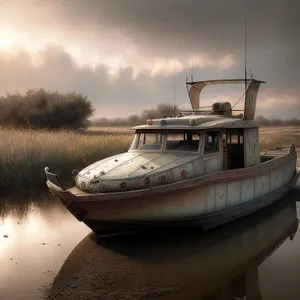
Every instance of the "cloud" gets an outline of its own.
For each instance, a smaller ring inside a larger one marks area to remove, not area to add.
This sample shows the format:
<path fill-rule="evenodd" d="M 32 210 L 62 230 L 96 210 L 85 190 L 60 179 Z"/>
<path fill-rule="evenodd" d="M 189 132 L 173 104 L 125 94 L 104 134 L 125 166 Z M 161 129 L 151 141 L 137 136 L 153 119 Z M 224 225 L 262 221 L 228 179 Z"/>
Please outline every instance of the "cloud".
<path fill-rule="evenodd" d="M 11 52 L 0 52 L 0 79 L 2 83 L 0 90 L 1 94 L 17 91 L 24 92 L 28 89 L 41 87 L 51 90 L 58 90 L 64 92 L 70 92 L 75 91 L 87 96 L 93 103 L 97 110 L 96 113 L 99 116 L 125 116 L 131 113 L 138 113 L 143 109 L 147 107 L 155 107 L 159 102 L 169 101 L 168 94 L 173 96 L 173 78 L 162 74 L 154 77 L 147 71 L 142 72 L 134 76 L 134 71 L 132 67 L 128 67 L 120 69 L 112 76 L 108 67 L 104 65 L 98 65 L 94 68 L 87 65 L 83 66 L 78 65 L 66 50 L 61 45 L 50 44 L 38 53 L 38 64 L 36 61 L 36 57 L 32 57 L 26 50 L 20 48 L 12 54 Z"/>
<path fill-rule="evenodd" d="M 120 1 L 116 0 L 103 1 L 93 0 L 82 1 L 78 0 L 70 1 L 54 1 L 53 8 L 57 17 L 67 29 L 83 32 L 90 30 L 90 36 L 94 37 L 94 32 L 123 38 L 120 42 L 139 50 L 149 55 L 153 54 L 158 55 L 169 56 L 171 52 L 184 53 L 194 53 L 201 52 L 214 54 L 218 56 L 230 52 L 243 54 L 244 18 L 248 19 L 248 36 L 249 46 L 266 48 L 283 43 L 289 48 L 289 44 L 294 44 L 300 22 L 298 15 L 300 5 L 298 1 L 283 2 L 278 0 L 253 1 L 249 2 L 235 0 L 223 1 L 217 0 L 205 1 L 189 0 L 185 1 L 177 0 L 147 0 L 143 1 L 137 0 Z"/>
<path fill-rule="evenodd" d="M 1 82 L 0 93 L 19 91 L 23 92 L 31 88 L 43 88 L 51 90 L 57 90 L 63 92 L 79 92 L 88 97 L 96 109 L 96 117 L 123 117 L 131 114 L 140 113 L 143 109 L 156 107 L 156 105 L 163 102 L 173 104 L 174 75 L 157 74 L 154 76 L 146 70 L 135 75 L 132 67 L 120 68 L 113 76 L 106 65 L 99 65 L 95 68 L 78 65 L 68 52 L 60 45 L 51 43 L 38 52 L 37 57 L 33 56 L 21 47 L 16 52 L 0 52 L 0 78 Z M 268 110 L 267 115 L 274 115 L 281 116 L 285 110 L 295 116 L 299 111 L 299 104 L 298 100 L 299 89 L 285 90 L 280 93 L 262 86 L 262 93 L 257 108 L 262 111 Z M 203 92 L 202 105 L 225 99 L 226 96 L 230 98 L 232 103 L 236 102 L 243 93 L 243 85 L 234 88 L 230 86 L 216 87 L 207 87 Z M 185 86 L 185 78 L 191 74 L 189 68 L 176 73 L 175 82 L 176 92 L 175 96 L 177 106 L 184 108 L 191 108 Z M 214 67 L 206 67 L 207 78 L 214 78 L 215 71 Z M 228 69 L 219 71 L 220 78 L 224 77 Z M 195 74 L 200 74 L 202 68 L 195 68 Z"/>
<path fill-rule="evenodd" d="M 299 113 L 298 106 L 299 93 L 300 43 L 298 32 L 300 21 L 298 14 L 300 3 L 296 1 L 283 2 L 278 0 L 259 1 L 255 0 L 249 2 L 234 0 L 225 1 L 167 0 L 129 0 L 125 1 L 111 0 L 26 0 L 16 0 L 8 1 L 0 0 L 0 67 L 1 93 L 43 87 L 53 90 L 66 91 L 76 91 L 88 96 L 97 109 L 96 113 L 100 116 L 123 116 L 152 107 L 161 102 L 173 103 L 173 86 L 174 56 L 176 60 L 176 102 L 179 106 L 190 107 L 185 88 L 185 78 L 191 74 L 191 66 L 194 65 L 194 79 L 235 78 L 244 77 L 244 19 L 247 18 L 247 63 L 255 78 L 267 81 L 266 85 L 262 87 L 261 99 L 258 104 L 258 110 L 267 115 L 275 115 L 294 116 Z M 244 87 L 235 90 L 231 87 L 226 89 L 216 89 L 216 93 L 208 90 L 203 93 L 203 102 L 227 96 L 238 99 Z"/>
<path fill-rule="evenodd" d="M 185 68 L 191 66 L 190 58 L 194 56 L 194 64 L 200 66 L 213 62 L 216 68 L 222 68 L 222 64 L 218 62 L 231 58 L 231 64 L 235 64 L 242 74 L 243 67 L 244 44 L 244 19 L 247 18 L 248 24 L 247 40 L 248 48 L 248 67 L 269 82 L 276 84 L 283 81 L 285 85 L 296 81 L 298 54 L 300 47 L 300 43 L 297 38 L 300 21 L 298 14 L 300 6 L 298 1 L 283 2 L 278 0 L 253 1 L 249 2 L 235 0 L 223 1 L 218 0 L 206 1 L 186 0 L 158 0 L 150 1 L 130 0 L 126 1 L 110 0 L 82 0 L 15 0 L 5 6 L 5 15 L 15 29 L 29 31 L 32 39 L 42 40 L 50 37 L 62 44 L 80 60 L 87 59 L 117 67 L 132 66 L 139 69 L 158 69 L 158 65 L 163 65 L 169 70 L 169 60 L 176 56 Z"/>
<path fill-rule="evenodd" d="M 279 87 L 271 89 L 269 88 L 264 89 L 261 95 L 262 101 L 258 102 L 258 108 L 260 113 L 268 117 L 277 117 L 285 119 L 294 118 L 299 118 L 300 112 L 300 86 L 295 86 L 291 88 L 281 88 Z"/>

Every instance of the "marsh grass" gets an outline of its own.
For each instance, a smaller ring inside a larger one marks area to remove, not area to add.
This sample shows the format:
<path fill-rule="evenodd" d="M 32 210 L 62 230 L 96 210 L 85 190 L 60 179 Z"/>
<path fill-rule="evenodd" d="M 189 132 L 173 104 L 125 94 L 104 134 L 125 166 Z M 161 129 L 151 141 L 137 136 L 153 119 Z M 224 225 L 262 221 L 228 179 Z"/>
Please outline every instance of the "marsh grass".
<path fill-rule="evenodd" d="M 71 171 L 76 168 L 80 169 L 96 161 L 115 154 L 127 151 L 132 138 L 132 133 L 128 132 L 126 134 L 113 128 L 105 134 L 92 134 L 88 131 L 84 132 L 60 131 L 47 131 L 43 130 L 39 131 L 7 129 L 0 128 L 0 190 L 20 189 L 33 190 L 45 186 L 45 182 L 44 167 L 48 166 L 51 171 L 59 174 L 62 178 L 67 180 L 71 179 Z"/>
<path fill-rule="evenodd" d="M 274 126 L 274 127 L 269 126 L 267 127 L 262 127 L 260 130 L 260 148 L 263 149 L 273 148 L 277 146 L 288 145 L 290 145 L 293 141 L 295 144 L 295 148 L 300 148 L 300 127 L 287 126 L 285 127 Z"/>
<path fill-rule="evenodd" d="M 128 127 L 95 127 L 86 131 L 76 132 L 69 131 L 21 130 L 0 128 L 0 191 L 12 190 L 14 192 L 37 190 L 45 186 L 45 182 L 44 167 L 48 166 L 52 172 L 58 173 L 63 180 L 68 182 L 72 181 L 71 171 L 74 169 L 81 169 L 94 162 L 109 156 L 126 151 L 130 144 L 133 134 Z M 294 141 L 297 148 L 300 148 L 300 127 L 263 127 L 260 131 L 260 143 L 261 149 L 272 148 L 284 144 L 289 144 Z"/>

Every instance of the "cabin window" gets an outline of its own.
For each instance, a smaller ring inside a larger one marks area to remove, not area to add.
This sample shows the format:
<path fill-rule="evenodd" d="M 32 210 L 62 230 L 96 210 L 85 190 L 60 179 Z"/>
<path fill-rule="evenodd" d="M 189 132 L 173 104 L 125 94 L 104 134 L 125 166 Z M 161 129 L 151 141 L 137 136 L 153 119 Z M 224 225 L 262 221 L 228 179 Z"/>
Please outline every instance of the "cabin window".
<path fill-rule="evenodd" d="M 168 133 L 167 137 L 166 150 L 183 151 L 191 151 L 195 152 L 198 151 L 199 143 L 199 133 L 195 133 L 189 132 L 188 133 L 184 132 L 175 132 L 171 133 Z"/>
<path fill-rule="evenodd" d="M 217 131 L 208 131 L 206 132 L 205 133 L 205 141 L 204 150 L 204 154 L 214 153 L 215 152 L 219 152 L 219 134 L 221 134 Z"/>
<path fill-rule="evenodd" d="M 227 144 L 243 144 L 243 132 L 241 130 L 237 129 L 238 130 L 231 129 L 227 134 Z"/>
<path fill-rule="evenodd" d="M 131 149 L 138 150 L 159 150 L 163 147 L 162 146 L 163 137 L 161 133 L 139 133 L 136 138 L 135 136 L 135 141 Z"/>

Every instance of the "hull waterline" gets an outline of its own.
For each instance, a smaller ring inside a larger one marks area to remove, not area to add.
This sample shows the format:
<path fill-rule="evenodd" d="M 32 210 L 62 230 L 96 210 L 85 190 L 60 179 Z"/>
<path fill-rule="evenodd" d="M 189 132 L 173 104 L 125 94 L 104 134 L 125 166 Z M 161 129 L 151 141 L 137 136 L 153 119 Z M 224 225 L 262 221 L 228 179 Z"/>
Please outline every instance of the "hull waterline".
<path fill-rule="evenodd" d="M 112 219 L 107 214 L 106 218 L 96 212 L 101 211 L 101 201 L 92 201 L 88 202 L 82 201 L 67 191 L 60 188 L 48 180 L 47 185 L 52 194 L 62 202 L 66 207 L 79 221 L 83 222 L 95 232 L 99 235 L 119 232 L 154 231 L 184 228 L 198 227 L 204 230 L 208 230 L 248 215 L 269 205 L 281 199 L 288 194 L 295 185 L 299 177 L 299 173 L 296 171 L 292 178 L 288 183 L 266 195 L 238 205 L 223 209 L 217 212 L 200 214 L 195 216 L 171 219 L 173 218 L 168 218 L 156 220 L 141 220 L 138 215 L 136 219 L 121 219 L 122 211 L 122 207 L 130 206 L 130 203 L 122 200 L 123 205 L 118 208 L 117 202 L 121 203 L 121 201 L 114 200 L 114 210 L 120 218 Z M 174 199 L 178 198 L 178 191 L 173 191 L 175 192 L 160 196 L 164 198 Z M 150 202 L 159 200 L 155 195 L 152 199 L 148 199 Z M 135 203 L 137 199 L 131 199 L 131 203 Z"/>

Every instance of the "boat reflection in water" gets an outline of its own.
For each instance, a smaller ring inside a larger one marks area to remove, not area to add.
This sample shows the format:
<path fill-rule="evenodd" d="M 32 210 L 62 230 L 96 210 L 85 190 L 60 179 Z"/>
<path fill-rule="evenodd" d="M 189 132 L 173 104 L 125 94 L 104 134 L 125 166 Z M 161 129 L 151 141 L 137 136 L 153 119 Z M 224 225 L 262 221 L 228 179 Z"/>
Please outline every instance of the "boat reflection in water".
<path fill-rule="evenodd" d="M 181 299 L 200 299 L 204 300 L 221 299 L 239 299 L 256 300 L 263 299 L 260 289 L 258 274 L 258 266 L 265 260 L 288 238 L 292 240 L 298 228 L 298 222 L 295 201 L 285 199 L 274 205 L 241 220 L 212 231 L 204 233 L 195 232 L 172 233 L 165 235 L 131 235 L 98 240 L 97 245 L 93 234 L 88 235 L 72 252 L 61 269 L 54 282 L 51 293 L 59 286 L 65 292 L 70 293 L 68 280 L 76 274 L 78 288 L 75 293 L 83 293 L 96 285 L 95 295 L 118 293 L 118 297 L 113 299 L 142 299 L 146 298 Z M 144 296 L 138 295 L 142 292 Z"/>

